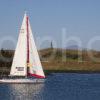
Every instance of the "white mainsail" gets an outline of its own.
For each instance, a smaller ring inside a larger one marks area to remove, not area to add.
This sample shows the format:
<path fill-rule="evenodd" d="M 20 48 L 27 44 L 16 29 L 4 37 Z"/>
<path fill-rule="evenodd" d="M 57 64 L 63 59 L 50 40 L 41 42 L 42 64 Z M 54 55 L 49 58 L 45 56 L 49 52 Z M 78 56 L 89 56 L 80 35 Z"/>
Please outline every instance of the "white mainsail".
<path fill-rule="evenodd" d="M 26 39 L 27 41 L 26 34 L 27 34 L 26 29 L 26 14 L 25 14 L 22 24 L 19 35 L 17 46 L 15 50 L 15 52 L 12 65 L 11 68 L 10 75 L 13 76 L 26 76 L 26 72 L 27 68 L 26 64 L 27 56 L 26 57 L 27 49 L 26 51 L 27 46 L 27 42 Z"/>
<path fill-rule="evenodd" d="M 17 45 L 15 52 L 13 61 L 10 74 L 12 76 L 25 76 L 29 75 L 34 76 L 40 78 L 45 78 L 45 77 L 42 67 L 39 57 L 35 43 L 33 37 L 31 28 L 28 16 L 25 13 L 24 17 L 20 32 Z"/>

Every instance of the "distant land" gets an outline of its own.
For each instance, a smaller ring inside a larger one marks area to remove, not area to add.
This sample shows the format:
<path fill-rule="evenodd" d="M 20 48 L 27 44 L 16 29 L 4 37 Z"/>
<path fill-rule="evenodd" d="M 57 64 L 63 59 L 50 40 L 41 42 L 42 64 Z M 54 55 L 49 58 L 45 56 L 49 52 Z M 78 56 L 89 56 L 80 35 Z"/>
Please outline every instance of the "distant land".
<path fill-rule="evenodd" d="M 66 49 L 77 50 L 83 49 L 77 45 L 69 45 L 71 46 L 67 46 Z"/>
<path fill-rule="evenodd" d="M 93 51 L 81 50 L 83 51 L 79 50 L 78 50 L 74 48 L 75 49 L 71 48 L 69 49 L 53 48 L 45 48 L 47 49 L 43 49 L 39 51 L 40 58 L 43 66 L 44 71 L 46 72 L 44 73 L 60 72 L 70 72 L 85 73 L 100 72 L 100 51 L 95 51 L 91 50 Z M 3 75 L 8 75 L 10 71 L 11 66 L 14 53 L 14 50 L 3 50 L 3 48 L 0 52 L 0 74 Z M 91 54 L 92 52 L 92 56 L 96 58 L 97 59 L 92 58 L 90 58 L 92 57 L 88 55 Z"/>

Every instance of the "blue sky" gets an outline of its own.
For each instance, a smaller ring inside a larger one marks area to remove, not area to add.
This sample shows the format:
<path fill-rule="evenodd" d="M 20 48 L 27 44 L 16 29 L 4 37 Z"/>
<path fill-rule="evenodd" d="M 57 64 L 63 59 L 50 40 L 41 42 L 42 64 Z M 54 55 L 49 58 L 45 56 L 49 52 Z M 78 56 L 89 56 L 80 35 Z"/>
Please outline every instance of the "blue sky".
<path fill-rule="evenodd" d="M 0 38 L 1 40 L 5 40 L 6 39 L 7 35 L 8 37 L 12 37 L 17 41 L 18 34 L 22 21 L 24 13 L 24 11 L 26 11 L 27 9 L 28 15 L 29 15 L 32 28 L 36 42 L 36 43 L 39 48 L 46 47 L 48 47 L 50 43 L 50 41 L 44 41 L 40 47 L 39 44 L 43 38 L 49 37 L 53 39 L 56 43 L 58 48 L 59 47 L 62 47 L 62 30 L 64 27 L 67 31 L 66 32 L 66 39 L 71 37 L 73 37 L 71 36 L 80 38 L 82 45 L 83 48 L 87 48 L 87 44 L 93 39 L 97 36 L 98 37 L 100 36 L 100 0 L 1 0 L 0 3 Z M 100 50 L 100 40 L 98 39 L 98 41 L 94 41 L 93 44 L 93 49 Z M 15 45 L 13 46 L 11 42 L 10 41 L 8 47 L 11 48 L 13 47 L 17 45 Z M 69 42 L 69 45 L 74 45 L 75 43 L 76 42 L 73 41 Z M 7 42 L 5 41 L 5 43 L 3 43 L 2 48 L 5 44 L 7 47 Z"/>

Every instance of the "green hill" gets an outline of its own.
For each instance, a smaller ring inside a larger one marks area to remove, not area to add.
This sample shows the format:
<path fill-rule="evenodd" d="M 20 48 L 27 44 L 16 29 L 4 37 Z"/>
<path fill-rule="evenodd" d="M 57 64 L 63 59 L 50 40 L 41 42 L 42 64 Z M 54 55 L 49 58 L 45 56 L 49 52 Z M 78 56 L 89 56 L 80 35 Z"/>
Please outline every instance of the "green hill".
<path fill-rule="evenodd" d="M 100 52 L 98 51 L 92 51 L 94 50 L 89 51 L 85 50 L 79 51 L 81 50 L 74 50 L 66 49 L 68 50 L 57 48 L 48 48 L 46 49 L 40 50 L 39 53 L 42 64 L 45 71 L 46 72 L 100 72 Z M 3 74 L 9 74 L 14 53 L 14 50 L 1 50 L 0 53 L 0 73 Z"/>

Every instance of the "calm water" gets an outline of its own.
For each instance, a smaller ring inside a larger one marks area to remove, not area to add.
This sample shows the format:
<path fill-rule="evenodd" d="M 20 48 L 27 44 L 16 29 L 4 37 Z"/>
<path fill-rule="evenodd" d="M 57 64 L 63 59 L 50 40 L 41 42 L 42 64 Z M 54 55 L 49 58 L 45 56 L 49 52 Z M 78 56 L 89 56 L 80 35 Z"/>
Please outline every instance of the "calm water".
<path fill-rule="evenodd" d="M 53 74 L 49 76 L 48 77 L 44 83 L 40 84 L 7 84 L 0 84 L 0 100 L 100 100 L 100 74 L 77 74 L 68 73 L 64 74 Z"/>

